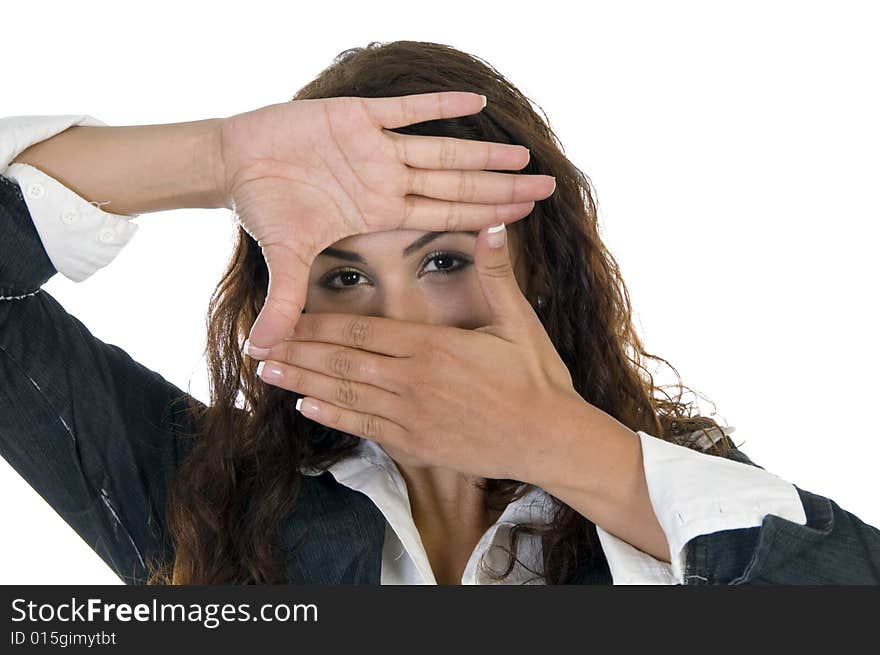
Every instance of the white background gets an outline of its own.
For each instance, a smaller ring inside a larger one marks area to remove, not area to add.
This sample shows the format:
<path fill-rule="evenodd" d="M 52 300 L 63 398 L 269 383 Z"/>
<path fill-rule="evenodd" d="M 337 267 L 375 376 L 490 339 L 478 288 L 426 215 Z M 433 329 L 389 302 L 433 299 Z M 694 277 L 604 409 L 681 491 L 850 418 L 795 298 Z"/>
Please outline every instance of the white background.
<path fill-rule="evenodd" d="M 878 380 L 877 243 L 880 117 L 880 25 L 873 2 L 549 2 L 326 3 L 218 2 L 54 3 L 21 0 L 3 5 L 3 86 L 0 115 L 87 113 L 111 125 L 166 123 L 229 115 L 288 99 L 346 48 L 400 39 L 442 42 L 486 59 L 544 110 L 568 155 L 596 184 L 603 237 L 622 266 L 646 348 L 676 365 L 684 382 L 712 400 L 720 422 L 735 426 L 734 441 L 761 466 L 805 489 L 828 497 L 866 522 L 880 527 L 879 434 L 876 419 Z M 43 287 L 105 342 L 114 343 L 194 396 L 207 400 L 203 352 L 206 303 L 230 253 L 233 222 L 228 210 L 182 210 L 142 215 L 138 234 L 113 263 L 78 285 L 58 274 Z M 116 583 L 120 580 L 35 492 L 0 458 L 0 583 Z M 659 382 L 675 381 L 664 368 Z"/>

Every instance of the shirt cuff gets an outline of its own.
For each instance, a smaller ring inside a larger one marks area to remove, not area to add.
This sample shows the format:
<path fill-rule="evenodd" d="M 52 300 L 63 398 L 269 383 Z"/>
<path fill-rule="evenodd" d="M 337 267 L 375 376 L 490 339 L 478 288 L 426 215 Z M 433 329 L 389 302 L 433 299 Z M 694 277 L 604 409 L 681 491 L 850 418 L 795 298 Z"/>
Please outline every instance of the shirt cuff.
<path fill-rule="evenodd" d="M 677 583 L 670 565 L 636 548 L 627 542 L 606 531 L 596 524 L 597 535 L 608 563 L 613 585 L 673 585 Z"/>
<path fill-rule="evenodd" d="M 102 210 L 53 178 L 29 164 L 16 163 L 9 166 L 2 174 L 20 184 L 33 222 L 48 256 L 56 270 L 74 282 L 81 282 L 112 261 L 133 236 L 140 226 L 130 220 L 131 216 L 113 214 Z"/>
<path fill-rule="evenodd" d="M 763 469 L 732 460 L 699 452 L 637 431 L 641 441 L 646 480 L 653 509 L 668 541 L 672 562 L 667 563 L 652 557 L 597 526 L 597 532 L 615 584 L 682 584 L 687 542 L 698 536 L 724 530 L 761 526 L 766 515 L 772 514 L 802 525 L 806 524 L 806 515 L 800 498 L 794 485 Z"/>
<path fill-rule="evenodd" d="M 103 126 L 107 124 L 89 115 L 50 115 L 48 116 L 15 116 L 0 118 L 0 173 L 4 172 L 15 157 L 32 145 L 49 138 L 73 126 L 81 125 L 88 126 Z"/>

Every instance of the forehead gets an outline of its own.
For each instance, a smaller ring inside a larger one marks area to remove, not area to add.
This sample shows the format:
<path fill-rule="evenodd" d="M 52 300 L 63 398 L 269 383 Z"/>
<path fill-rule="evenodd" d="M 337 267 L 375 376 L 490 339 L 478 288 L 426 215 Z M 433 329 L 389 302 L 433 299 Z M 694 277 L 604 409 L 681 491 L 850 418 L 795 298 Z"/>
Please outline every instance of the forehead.
<path fill-rule="evenodd" d="M 439 240 L 447 241 L 454 240 L 468 246 L 473 245 L 480 230 L 448 231 L 441 231 L 405 230 L 399 229 L 353 235 L 337 241 L 320 254 L 331 254 L 335 251 L 341 250 L 352 251 L 386 251 L 409 254 L 425 246 Z M 508 229 L 508 236 L 512 247 L 516 245 L 515 231 Z"/>
<path fill-rule="evenodd" d="M 432 243 L 439 241 L 446 243 L 453 241 L 465 247 L 470 246 L 475 240 L 478 231 L 442 232 L 411 230 L 389 230 L 385 231 L 354 235 L 341 239 L 322 251 L 322 255 L 339 256 L 342 252 L 353 253 L 379 253 L 387 255 L 409 256 Z"/>
<path fill-rule="evenodd" d="M 352 235 L 336 242 L 331 245 L 345 248 L 368 247 L 379 245 L 407 245 L 428 235 L 448 236 L 477 234 L 478 230 L 455 232 L 441 232 L 407 229 L 396 229 Z"/>

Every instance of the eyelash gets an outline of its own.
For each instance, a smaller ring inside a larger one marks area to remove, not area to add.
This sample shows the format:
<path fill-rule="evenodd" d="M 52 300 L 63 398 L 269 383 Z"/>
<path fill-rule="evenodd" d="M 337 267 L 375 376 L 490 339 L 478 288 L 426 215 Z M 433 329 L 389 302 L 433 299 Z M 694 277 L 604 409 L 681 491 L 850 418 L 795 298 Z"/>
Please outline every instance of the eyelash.
<path fill-rule="evenodd" d="M 425 274 L 446 276 L 463 270 L 472 263 L 469 258 L 453 253 L 445 251 L 435 251 L 426 256 L 422 265 L 429 263 L 435 259 L 446 257 L 457 260 L 462 263 L 450 269 L 438 269 L 434 271 L 429 271 Z M 345 268 L 332 271 L 323 276 L 319 282 L 319 286 L 334 292 L 344 292 L 365 285 L 360 284 L 356 284 L 340 286 L 334 286 L 330 284 L 331 281 L 344 274 L 350 272 L 365 277 L 358 269 Z"/>

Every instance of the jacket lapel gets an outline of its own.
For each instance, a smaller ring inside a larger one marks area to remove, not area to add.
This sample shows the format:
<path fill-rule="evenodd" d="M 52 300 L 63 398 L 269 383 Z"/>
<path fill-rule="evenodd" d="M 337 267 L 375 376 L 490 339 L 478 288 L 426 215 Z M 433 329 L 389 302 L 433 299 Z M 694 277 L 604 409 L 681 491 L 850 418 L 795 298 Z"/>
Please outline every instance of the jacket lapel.
<path fill-rule="evenodd" d="M 380 584 L 382 556 L 385 532 L 384 517 L 371 500 L 364 494 L 338 483 L 329 472 L 313 476 L 304 476 L 301 491 L 293 511 L 283 523 L 281 531 L 281 546 L 287 554 L 286 562 L 288 584 Z"/>

